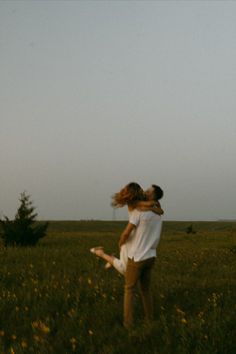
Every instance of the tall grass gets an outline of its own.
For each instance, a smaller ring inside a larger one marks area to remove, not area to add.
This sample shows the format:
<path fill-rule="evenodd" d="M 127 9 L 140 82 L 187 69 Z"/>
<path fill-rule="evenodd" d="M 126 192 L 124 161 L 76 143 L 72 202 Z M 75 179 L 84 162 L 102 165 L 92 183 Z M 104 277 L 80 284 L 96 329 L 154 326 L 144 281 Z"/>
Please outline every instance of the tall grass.
<path fill-rule="evenodd" d="M 135 301 L 136 328 L 128 332 L 122 327 L 123 289 L 123 278 L 113 269 L 105 270 L 103 261 L 90 254 L 89 249 L 94 246 L 104 245 L 108 252 L 118 254 L 117 241 L 124 224 L 120 222 L 88 222 L 57 222 L 51 223 L 48 236 L 36 247 L 23 249 L 19 248 L 0 249 L 0 353 L 57 353 L 115 354 L 122 353 L 162 354 L 172 353 L 181 354 L 236 353 L 236 345 L 236 227 L 235 223 L 194 223 L 195 234 L 186 234 L 187 223 L 165 223 L 158 251 L 158 256 L 153 273 L 153 290 L 155 306 L 155 319 L 151 325 L 145 325 L 142 320 L 142 307 L 138 292 Z"/>

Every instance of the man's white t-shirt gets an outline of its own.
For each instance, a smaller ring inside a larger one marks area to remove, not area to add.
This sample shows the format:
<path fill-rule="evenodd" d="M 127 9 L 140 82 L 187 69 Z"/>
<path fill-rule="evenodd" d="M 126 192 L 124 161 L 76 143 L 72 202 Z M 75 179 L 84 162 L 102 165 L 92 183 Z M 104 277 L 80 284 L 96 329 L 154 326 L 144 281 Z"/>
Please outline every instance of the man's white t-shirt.
<path fill-rule="evenodd" d="M 160 216 L 150 211 L 141 212 L 136 209 L 129 213 L 129 222 L 137 227 L 135 229 L 127 240 L 128 250 L 128 258 L 132 259 L 136 262 L 144 260 L 149 258 L 156 257 L 156 249 L 160 240 L 161 231 L 162 227 L 162 220 Z"/>

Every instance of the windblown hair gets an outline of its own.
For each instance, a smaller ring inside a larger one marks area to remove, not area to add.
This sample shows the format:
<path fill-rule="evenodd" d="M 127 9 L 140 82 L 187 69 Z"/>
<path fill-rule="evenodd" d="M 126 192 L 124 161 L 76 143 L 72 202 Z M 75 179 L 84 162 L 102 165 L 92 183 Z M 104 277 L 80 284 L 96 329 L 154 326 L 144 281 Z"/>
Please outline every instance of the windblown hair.
<path fill-rule="evenodd" d="M 116 193 L 112 196 L 112 201 L 111 205 L 114 207 L 122 207 L 126 205 L 130 205 L 134 204 L 138 201 L 143 200 L 145 199 L 143 190 L 138 183 L 132 182 L 130 183 L 120 190 L 120 192 Z"/>
<path fill-rule="evenodd" d="M 162 198 L 164 194 L 163 190 L 158 186 L 153 184 L 152 186 L 154 190 L 154 200 L 158 200 Z"/>

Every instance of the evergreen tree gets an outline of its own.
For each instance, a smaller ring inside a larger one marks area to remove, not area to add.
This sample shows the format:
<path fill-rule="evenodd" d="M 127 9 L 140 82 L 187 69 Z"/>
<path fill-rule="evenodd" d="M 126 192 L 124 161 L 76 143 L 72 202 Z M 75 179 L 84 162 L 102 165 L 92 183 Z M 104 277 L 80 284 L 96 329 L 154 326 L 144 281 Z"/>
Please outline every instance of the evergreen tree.
<path fill-rule="evenodd" d="M 196 232 L 194 229 L 192 224 L 190 225 L 186 228 L 186 233 L 189 234 L 195 234 Z"/>
<path fill-rule="evenodd" d="M 39 239 L 45 236 L 47 231 L 48 223 L 37 223 L 36 221 L 37 213 L 34 212 L 35 208 L 30 200 L 30 196 L 23 192 L 20 198 L 20 206 L 18 209 L 14 220 L 10 220 L 6 217 L 4 217 L 4 220 L 0 220 L 0 224 L 2 228 L 1 236 L 3 239 L 5 246 L 11 245 L 20 246 L 35 246 Z"/>

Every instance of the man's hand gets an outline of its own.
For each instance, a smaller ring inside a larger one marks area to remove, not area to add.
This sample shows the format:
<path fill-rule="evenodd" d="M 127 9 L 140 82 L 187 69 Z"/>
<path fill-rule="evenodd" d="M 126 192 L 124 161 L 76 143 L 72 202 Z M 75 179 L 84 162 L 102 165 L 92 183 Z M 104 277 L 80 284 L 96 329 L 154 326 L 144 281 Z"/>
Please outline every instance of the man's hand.
<path fill-rule="evenodd" d="M 164 213 L 163 209 L 160 207 L 152 207 L 150 210 L 155 213 L 159 215 L 163 215 Z"/>

